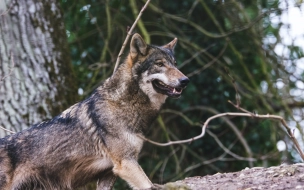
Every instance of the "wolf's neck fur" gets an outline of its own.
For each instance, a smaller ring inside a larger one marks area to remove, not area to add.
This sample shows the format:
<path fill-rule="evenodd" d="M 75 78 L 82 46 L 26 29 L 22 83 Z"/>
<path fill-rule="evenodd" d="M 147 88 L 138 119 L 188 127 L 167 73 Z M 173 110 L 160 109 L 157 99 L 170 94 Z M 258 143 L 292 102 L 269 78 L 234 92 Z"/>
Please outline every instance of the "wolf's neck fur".
<path fill-rule="evenodd" d="M 139 84 L 140 76 L 136 76 L 132 73 L 132 69 L 126 62 L 121 65 L 113 75 L 105 81 L 101 87 L 97 88 L 97 91 L 105 101 L 107 105 L 102 105 L 110 112 L 112 112 L 113 117 L 112 119 L 114 123 L 118 121 L 123 122 L 122 126 L 128 127 L 130 131 L 139 132 L 145 132 L 146 130 L 158 114 L 161 107 L 161 105 L 155 105 L 150 99 L 148 95 L 143 92 L 140 88 Z"/>

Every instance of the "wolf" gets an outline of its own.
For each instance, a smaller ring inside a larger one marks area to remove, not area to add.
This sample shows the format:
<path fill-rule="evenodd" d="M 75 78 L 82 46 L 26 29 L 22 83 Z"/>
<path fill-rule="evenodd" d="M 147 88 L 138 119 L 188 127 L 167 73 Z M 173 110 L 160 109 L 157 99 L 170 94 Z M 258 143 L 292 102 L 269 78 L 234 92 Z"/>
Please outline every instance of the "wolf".
<path fill-rule="evenodd" d="M 118 176 L 127 182 L 132 189 L 150 189 L 157 188 L 149 179 L 137 162 L 144 140 L 141 138 L 150 125 L 157 116 L 162 105 L 168 97 L 179 98 L 190 80 L 176 67 L 176 61 L 173 54 L 177 40 L 176 38 L 168 44 L 161 46 L 147 45 L 139 34 L 133 34 L 130 44 L 130 51 L 125 60 L 110 78 L 106 79 L 87 99 L 75 104 L 52 119 L 35 125 L 21 132 L 0 139 L 0 189 L 15 190 L 43 189 L 50 190 L 69 190 L 81 187 L 90 182 L 97 181 L 97 190 L 111 189 Z"/>

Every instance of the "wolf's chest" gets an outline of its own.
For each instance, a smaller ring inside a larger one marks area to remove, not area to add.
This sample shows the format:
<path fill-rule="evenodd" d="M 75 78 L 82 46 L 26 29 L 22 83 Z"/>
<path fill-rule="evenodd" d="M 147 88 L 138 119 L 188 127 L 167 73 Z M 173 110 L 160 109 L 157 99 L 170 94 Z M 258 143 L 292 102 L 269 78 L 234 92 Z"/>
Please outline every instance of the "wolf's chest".
<path fill-rule="evenodd" d="M 125 143 L 134 149 L 138 155 L 141 150 L 143 145 L 143 141 L 137 134 L 129 132 L 125 132 L 123 136 L 124 136 Z"/>
<path fill-rule="evenodd" d="M 86 172 L 95 173 L 95 172 L 97 173 L 101 171 L 103 171 L 112 167 L 113 167 L 113 163 L 112 162 L 109 158 L 105 157 L 98 157 L 92 158 L 88 157 L 80 160 L 77 160 L 75 165 L 74 171 L 75 171 L 79 170 L 79 173 L 88 173 Z"/>

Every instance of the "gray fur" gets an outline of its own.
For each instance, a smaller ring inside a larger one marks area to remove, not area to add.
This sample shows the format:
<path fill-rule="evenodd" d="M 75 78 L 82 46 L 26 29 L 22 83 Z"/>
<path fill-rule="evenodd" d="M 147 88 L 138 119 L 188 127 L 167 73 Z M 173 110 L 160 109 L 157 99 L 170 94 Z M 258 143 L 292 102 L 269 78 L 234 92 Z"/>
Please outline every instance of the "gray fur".
<path fill-rule="evenodd" d="M 117 176 L 121 177 L 134 189 L 150 189 L 154 187 L 137 162 L 138 155 L 142 147 L 143 141 L 138 135 L 142 135 L 156 117 L 167 96 L 173 92 L 174 97 L 179 96 L 185 85 L 180 83 L 181 79 L 188 80 L 175 66 L 173 51 L 176 41 L 172 41 L 169 45 L 161 47 L 147 45 L 137 33 L 131 40 L 131 52 L 126 60 L 120 66 L 117 71 L 92 93 L 90 97 L 72 106 L 51 120 L 38 124 L 16 134 L 0 139 L 0 189 L 11 189 L 15 190 L 28 189 L 46 189 L 50 190 L 75 189 L 95 180 L 98 180 L 97 189 L 111 189 Z M 156 79 L 165 83 L 169 89 L 155 91 L 152 82 Z M 157 67 L 156 61 L 162 62 Z"/>

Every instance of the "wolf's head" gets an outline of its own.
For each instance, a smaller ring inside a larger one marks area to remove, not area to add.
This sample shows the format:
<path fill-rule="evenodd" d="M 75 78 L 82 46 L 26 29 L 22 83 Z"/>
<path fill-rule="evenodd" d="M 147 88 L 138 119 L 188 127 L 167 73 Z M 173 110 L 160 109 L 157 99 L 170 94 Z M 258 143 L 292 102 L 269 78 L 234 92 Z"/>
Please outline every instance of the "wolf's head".
<path fill-rule="evenodd" d="M 129 63 L 133 64 L 132 65 L 132 73 L 133 77 L 137 79 L 140 87 L 143 92 L 149 97 L 152 102 L 158 101 L 159 102 L 164 101 L 166 97 L 179 98 L 181 95 L 183 89 L 188 85 L 189 79 L 181 72 L 177 68 L 176 61 L 173 54 L 174 52 L 174 48 L 177 42 L 176 38 L 168 44 L 161 46 L 147 45 L 139 34 L 134 34 L 131 41 L 130 46 Z"/>

